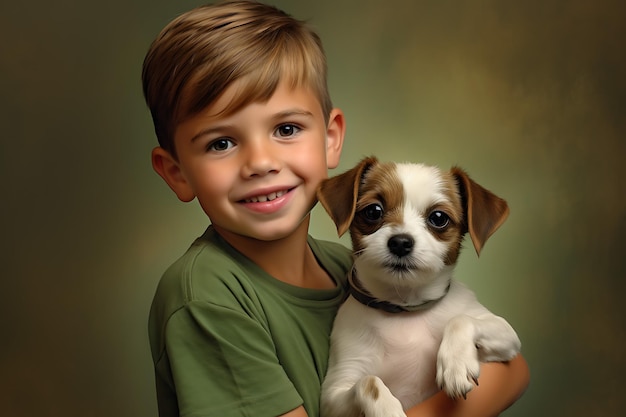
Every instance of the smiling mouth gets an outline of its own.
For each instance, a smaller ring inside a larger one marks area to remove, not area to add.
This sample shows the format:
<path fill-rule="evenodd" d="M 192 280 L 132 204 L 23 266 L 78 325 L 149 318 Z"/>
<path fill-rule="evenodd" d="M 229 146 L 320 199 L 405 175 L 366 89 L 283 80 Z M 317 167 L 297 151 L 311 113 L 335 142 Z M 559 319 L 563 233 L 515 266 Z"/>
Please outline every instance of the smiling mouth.
<path fill-rule="evenodd" d="M 290 191 L 291 190 L 283 190 L 281 191 L 273 192 L 266 195 L 255 196 L 253 197 L 247 198 L 243 200 L 246 203 L 255 203 L 272 201 L 280 197 L 281 197 Z"/>

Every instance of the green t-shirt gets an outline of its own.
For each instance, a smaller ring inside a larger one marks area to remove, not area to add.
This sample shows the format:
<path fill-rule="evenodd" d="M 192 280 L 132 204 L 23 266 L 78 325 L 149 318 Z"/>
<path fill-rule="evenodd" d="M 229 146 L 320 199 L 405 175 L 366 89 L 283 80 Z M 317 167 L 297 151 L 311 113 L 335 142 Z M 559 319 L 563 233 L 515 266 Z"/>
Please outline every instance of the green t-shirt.
<path fill-rule="evenodd" d="M 319 417 L 320 386 L 327 368 L 329 335 L 336 312 L 345 295 L 346 274 L 352 263 L 350 250 L 337 243 L 318 241 L 310 237 L 308 242 L 319 263 L 338 284 L 334 290 L 319 290 L 296 287 L 273 278 L 219 237 L 210 226 L 202 237 L 197 239 L 187 252 L 167 270 L 160 282 L 153 301 L 149 320 L 150 342 L 154 363 L 160 416 L 278 416 L 303 404 L 310 417 Z"/>

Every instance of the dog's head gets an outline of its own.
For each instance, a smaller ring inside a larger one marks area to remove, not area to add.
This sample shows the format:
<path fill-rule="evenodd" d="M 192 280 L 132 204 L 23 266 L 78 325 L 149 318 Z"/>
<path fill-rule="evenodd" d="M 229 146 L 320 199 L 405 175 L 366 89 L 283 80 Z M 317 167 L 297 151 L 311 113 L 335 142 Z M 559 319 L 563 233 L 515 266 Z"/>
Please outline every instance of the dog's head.
<path fill-rule="evenodd" d="M 459 254 L 464 235 L 468 232 L 478 255 L 487 240 L 505 220 L 509 211 L 507 203 L 472 180 L 465 171 L 456 167 L 446 173 L 433 166 L 404 163 L 381 163 L 375 158 L 369 157 L 347 172 L 325 180 L 318 189 L 318 198 L 336 225 L 340 236 L 350 229 L 355 259 L 355 266 L 359 279 L 370 293 L 383 300 L 401 299 L 431 299 L 446 289 Z"/>

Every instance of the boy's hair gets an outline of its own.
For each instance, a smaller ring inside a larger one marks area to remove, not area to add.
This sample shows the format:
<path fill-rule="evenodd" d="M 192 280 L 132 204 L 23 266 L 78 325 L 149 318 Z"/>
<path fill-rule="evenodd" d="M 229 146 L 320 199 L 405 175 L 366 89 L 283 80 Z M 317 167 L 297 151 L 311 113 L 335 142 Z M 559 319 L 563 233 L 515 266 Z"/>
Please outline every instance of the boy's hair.
<path fill-rule="evenodd" d="M 142 77 L 144 95 L 151 112 L 159 145 L 176 157 L 174 134 L 177 125 L 214 102 L 233 82 L 238 81 L 238 93 L 229 105 L 222 112 L 224 116 L 230 115 L 249 103 L 268 101 L 281 81 L 288 81 L 292 87 L 307 87 L 318 97 L 327 123 L 332 106 L 327 87 L 327 64 L 321 41 L 318 35 L 303 22 L 295 19 L 277 8 L 252 1 L 238 0 L 198 7 L 178 17 L 166 26 L 152 44 L 144 60 Z"/>

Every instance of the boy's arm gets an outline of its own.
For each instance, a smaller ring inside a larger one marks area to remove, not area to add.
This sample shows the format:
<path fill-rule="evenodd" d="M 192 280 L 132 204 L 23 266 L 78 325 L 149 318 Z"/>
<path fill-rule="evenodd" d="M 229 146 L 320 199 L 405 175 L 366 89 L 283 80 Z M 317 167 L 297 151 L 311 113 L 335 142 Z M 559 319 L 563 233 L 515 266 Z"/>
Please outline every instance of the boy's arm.
<path fill-rule="evenodd" d="M 523 393 L 528 386 L 530 377 L 528 365 L 522 356 L 519 355 L 508 363 L 482 363 L 479 381 L 479 386 L 475 387 L 467 396 L 467 399 L 452 399 L 443 392 L 438 393 L 432 397 L 408 410 L 407 417 L 487 417 L 496 416 L 514 403 Z"/>
<path fill-rule="evenodd" d="M 523 356 L 519 355 L 508 363 L 483 363 L 481 367 L 480 385 L 476 387 L 468 394 L 467 399 L 453 400 L 442 391 L 425 401 L 406 411 L 407 417 L 489 417 L 496 416 L 514 403 L 523 393 L 528 385 L 530 376 L 529 369 Z M 301 406 L 279 417 L 307 417 L 306 410 Z"/>
<path fill-rule="evenodd" d="M 299 407 L 291 411 L 280 416 L 278 417 L 308 417 L 308 415 L 306 411 L 303 406 L 299 406 Z"/>
<path fill-rule="evenodd" d="M 165 344 L 167 351 L 157 364 L 158 373 L 170 389 L 175 388 L 174 401 L 180 415 L 221 415 L 234 407 L 238 410 L 229 415 L 245 415 L 276 416 L 287 409 L 295 410 L 303 402 L 276 355 L 276 349 L 267 330 L 258 321 L 239 310 L 204 301 L 191 301 L 172 315 L 168 320 L 165 332 Z M 302 417 L 307 416 L 295 414 L 288 417 Z"/>

